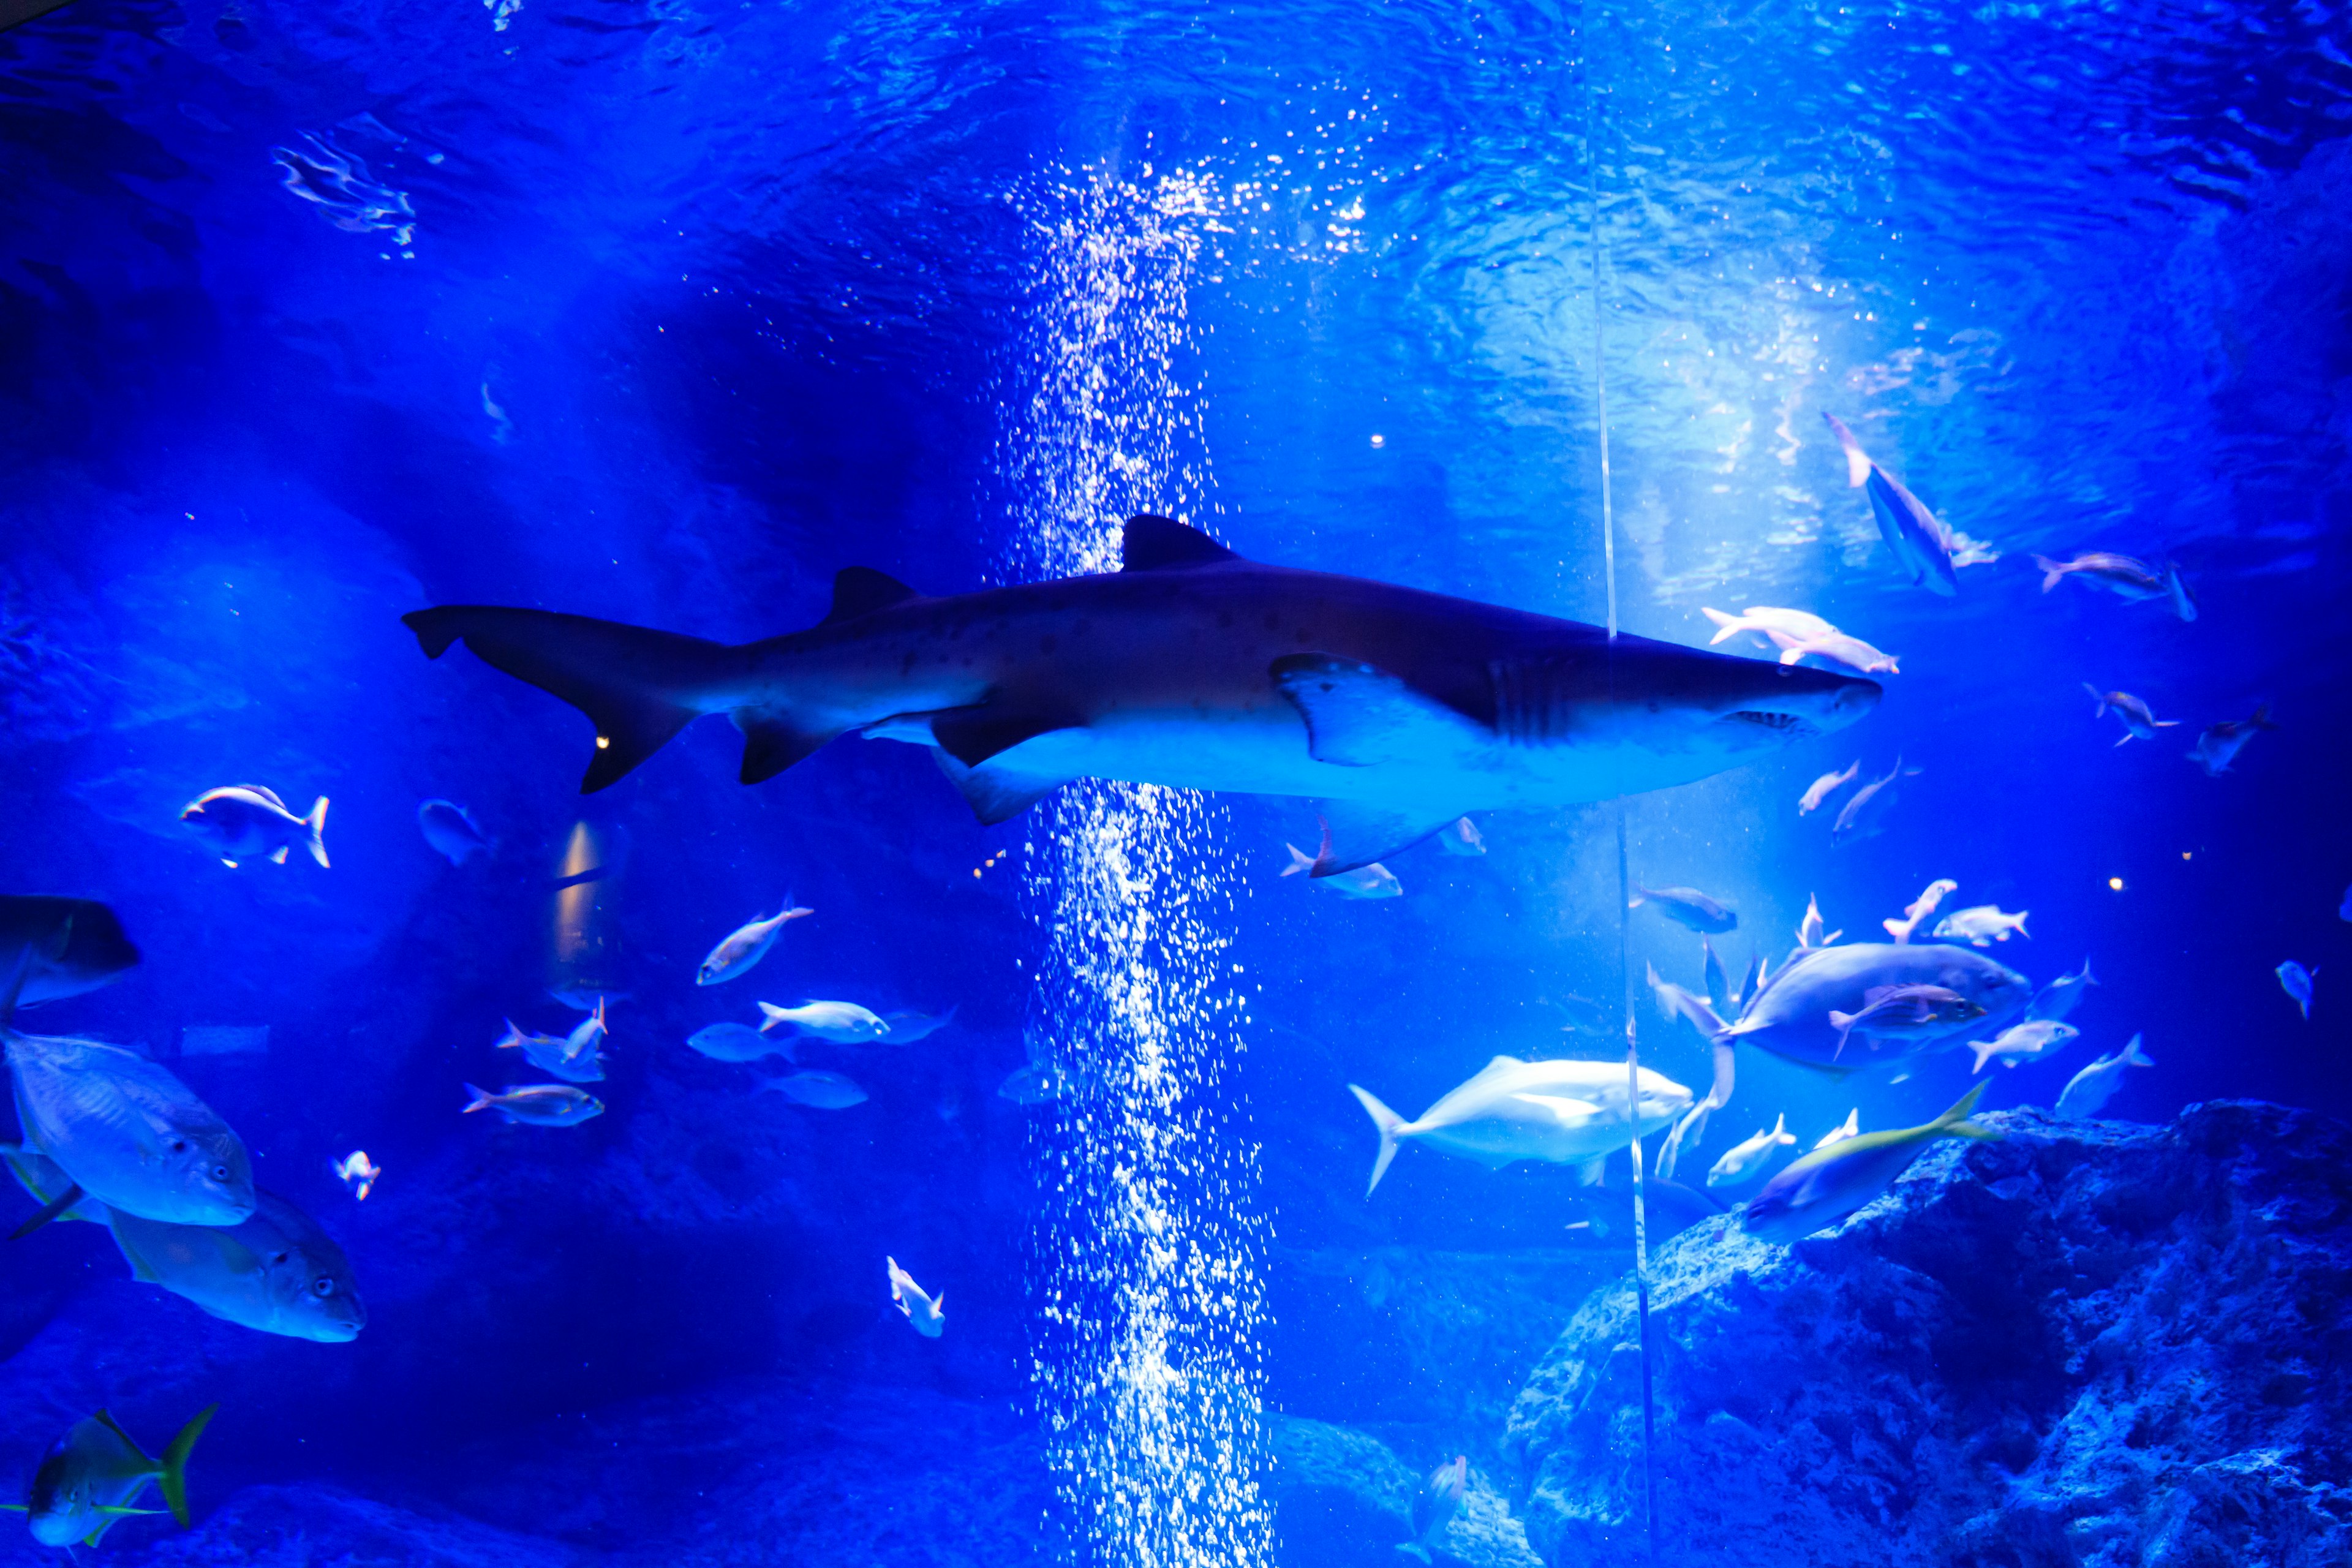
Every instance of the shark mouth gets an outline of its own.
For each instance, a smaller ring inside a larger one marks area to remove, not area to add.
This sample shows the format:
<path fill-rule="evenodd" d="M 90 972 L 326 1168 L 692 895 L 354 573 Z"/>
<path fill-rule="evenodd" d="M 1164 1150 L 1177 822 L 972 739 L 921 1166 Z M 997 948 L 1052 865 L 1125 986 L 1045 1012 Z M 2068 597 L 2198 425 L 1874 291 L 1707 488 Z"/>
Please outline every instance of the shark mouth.
<path fill-rule="evenodd" d="M 1801 716 L 1792 712 L 1753 710 L 1739 710 L 1723 716 L 1715 722 L 1726 725 L 1748 725 L 1776 732 L 1791 741 L 1811 738 L 1822 732 L 1818 726 Z"/>

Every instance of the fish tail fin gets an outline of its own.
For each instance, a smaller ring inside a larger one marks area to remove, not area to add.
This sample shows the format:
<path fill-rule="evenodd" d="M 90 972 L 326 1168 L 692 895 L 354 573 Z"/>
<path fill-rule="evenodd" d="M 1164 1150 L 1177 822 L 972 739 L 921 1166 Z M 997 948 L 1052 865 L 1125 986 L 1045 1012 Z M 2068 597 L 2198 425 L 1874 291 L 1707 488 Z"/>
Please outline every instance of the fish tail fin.
<path fill-rule="evenodd" d="M 1863 488 L 1869 480 L 1873 464 L 1851 431 L 1839 418 L 1825 413 L 1824 417 L 1840 447 L 1847 465 L 1850 489 Z"/>
<path fill-rule="evenodd" d="M 2152 1067 L 2156 1066 L 2152 1058 L 2147 1056 L 2142 1047 L 2142 1036 L 2137 1032 L 2127 1043 L 2122 1060 L 2127 1066 Z"/>
<path fill-rule="evenodd" d="M 2017 917 L 2015 928 L 2019 934 L 2028 940 L 2032 940 L 2030 931 L 2026 928 L 2026 921 L 2030 915 L 2030 911 L 2021 911 Z"/>
<path fill-rule="evenodd" d="M 765 1002 L 756 1004 L 764 1016 L 765 1020 L 760 1028 L 760 1033 L 766 1034 L 778 1025 L 788 1021 L 788 1009 Z"/>
<path fill-rule="evenodd" d="M 2032 557 L 2035 565 L 2044 573 L 2041 585 L 2041 591 L 2045 594 L 2053 590 L 2067 573 L 2067 566 L 2046 556 L 2036 553 Z"/>
<path fill-rule="evenodd" d="M 586 617 L 522 608 L 445 605 L 404 616 L 427 657 L 437 658 L 460 639 L 484 662 L 575 706 L 594 722 L 597 741 L 581 791 L 593 794 L 617 782 L 667 743 L 694 718 L 719 710 L 707 694 L 725 688 L 745 662 L 737 650 L 715 642 Z M 771 710 L 743 709 L 734 714 L 746 737 L 742 773 L 746 783 L 771 776 L 834 737 L 807 731 Z"/>
<path fill-rule="evenodd" d="M 1939 1136 L 1954 1136 L 1988 1141 L 2000 1141 L 2005 1135 L 1999 1131 L 1975 1122 L 1969 1118 L 1988 1086 L 1980 1082 L 1928 1126 L 1934 1134 Z"/>
<path fill-rule="evenodd" d="M 467 1113 L 493 1107 L 494 1098 L 490 1092 L 467 1081 L 463 1086 L 467 1093 L 472 1097 L 471 1102 L 463 1107 L 463 1112 Z"/>
<path fill-rule="evenodd" d="M 2084 689 L 2095 700 L 2094 717 L 2104 715 L 2109 706 L 2105 696 L 2088 682 L 2084 682 Z"/>
<path fill-rule="evenodd" d="M 1638 883 L 1633 883 L 1632 896 L 1628 899 L 1627 909 L 1640 908 L 1651 896 L 1649 890 Z"/>
<path fill-rule="evenodd" d="M 2092 973 L 2090 961 L 2086 955 L 2084 962 L 2082 977 L 2084 984 L 2100 984 Z"/>
<path fill-rule="evenodd" d="M 220 1406 L 216 1402 L 205 1407 L 180 1430 L 164 1452 L 157 1479 L 162 1495 L 178 1524 L 184 1530 L 191 1523 L 186 1497 L 185 1466 L 194 1447 Z"/>
<path fill-rule="evenodd" d="M 1778 662 L 1783 666 L 1794 666 L 1810 653 L 1813 651 L 1811 645 L 1801 642 L 1785 645 L 1780 653 Z"/>
<path fill-rule="evenodd" d="M 524 1032 L 509 1018 L 505 1020 L 508 1034 L 495 1043 L 495 1048 L 520 1048 L 525 1039 Z"/>
<path fill-rule="evenodd" d="M 1393 1159 L 1399 1147 L 1397 1134 L 1405 1121 L 1370 1092 L 1351 1083 L 1349 1088 L 1375 1123 L 1381 1141 L 1375 1162 L 1366 1191 L 1368 1198 L 1382 1178 Z"/>
<path fill-rule="evenodd" d="M 2274 731 L 2280 726 L 2270 718 L 2271 704 L 2265 702 L 2259 704 L 2248 721 L 2258 729 Z"/>
<path fill-rule="evenodd" d="M 323 829 L 330 804 L 329 798 L 322 795 L 317 797 L 309 814 L 303 820 L 307 832 L 305 846 L 310 855 L 321 868 L 330 867 L 330 861 L 323 841 Z"/>
<path fill-rule="evenodd" d="M 1306 855 L 1295 846 L 1286 842 L 1285 847 L 1291 858 L 1291 863 L 1279 874 L 1283 877 L 1290 877 L 1310 871 L 1316 863 L 1314 858 Z"/>
<path fill-rule="evenodd" d="M 1970 1041 L 1968 1047 L 1975 1054 L 1975 1061 L 1971 1070 L 1973 1074 L 1981 1072 L 1997 1050 L 1996 1042 Z"/>
<path fill-rule="evenodd" d="M 1702 612 L 1717 629 L 1710 639 L 1709 646 L 1719 645 L 1747 627 L 1748 624 L 1744 617 L 1731 616 L 1709 607 L 1702 606 Z"/>

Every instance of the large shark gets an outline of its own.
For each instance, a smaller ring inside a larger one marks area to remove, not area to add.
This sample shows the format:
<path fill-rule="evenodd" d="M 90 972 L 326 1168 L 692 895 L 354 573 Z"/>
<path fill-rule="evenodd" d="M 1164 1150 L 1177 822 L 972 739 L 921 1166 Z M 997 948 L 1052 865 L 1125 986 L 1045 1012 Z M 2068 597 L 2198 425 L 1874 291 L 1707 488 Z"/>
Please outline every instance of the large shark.
<path fill-rule="evenodd" d="M 1254 563 L 1175 521 L 1139 515 L 1125 525 L 1122 571 L 930 598 L 870 568 L 838 574 L 830 614 L 812 629 L 738 646 L 523 607 L 441 605 L 404 617 L 434 658 L 459 639 L 488 663 L 579 707 L 596 725 L 583 794 L 612 785 L 699 715 L 727 712 L 745 736 L 740 779 L 760 783 L 847 731 L 927 745 L 985 824 L 1013 818 L 1057 784 L 1086 777 L 1318 799 L 1330 829 L 1316 876 L 1351 870 L 1431 836 L 1472 810 L 1559 805 L 1686 783 L 1864 717 L 1881 696 L 1876 682 L 1608 634 L 1589 626 L 1352 577 Z"/>

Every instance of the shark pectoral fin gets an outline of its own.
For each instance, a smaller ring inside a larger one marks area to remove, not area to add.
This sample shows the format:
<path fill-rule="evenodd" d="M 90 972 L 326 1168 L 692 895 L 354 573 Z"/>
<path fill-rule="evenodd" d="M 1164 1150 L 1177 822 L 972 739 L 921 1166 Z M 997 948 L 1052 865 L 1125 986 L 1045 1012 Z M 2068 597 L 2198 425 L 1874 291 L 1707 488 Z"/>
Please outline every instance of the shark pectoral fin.
<path fill-rule="evenodd" d="M 1239 559 L 1235 553 L 1196 529 L 1160 515 L 1139 514 L 1128 519 L 1122 536 L 1122 571 L 1129 573 L 1214 565 Z"/>
<path fill-rule="evenodd" d="M 1398 811 L 1372 804 L 1349 801 L 1320 802 L 1326 835 L 1312 873 L 1318 879 L 1355 869 L 1433 837 L 1462 814 L 1451 811 L 1436 816 L 1424 811 Z"/>
<path fill-rule="evenodd" d="M 1046 794 L 1069 779 L 1024 774 L 993 765 L 969 766 L 942 748 L 932 748 L 932 754 L 941 771 L 964 796 L 982 826 L 992 826 L 1020 816 Z"/>
<path fill-rule="evenodd" d="M 742 784 L 762 783 L 813 753 L 835 738 L 835 732 L 814 733 L 772 710 L 738 709 L 730 717 L 746 739 L 739 775 Z"/>
<path fill-rule="evenodd" d="M 929 715 L 931 735 L 938 747 L 967 767 L 975 768 L 997 755 L 1037 736 L 1063 730 L 1084 728 L 1084 721 L 1068 714 L 1050 712 L 1012 702 L 991 700 L 967 707 L 940 710 Z"/>
<path fill-rule="evenodd" d="M 912 587 L 873 568 L 851 566 L 835 574 L 832 604 L 820 626 L 833 625 L 922 596 Z"/>
<path fill-rule="evenodd" d="M 1297 707 L 1308 729 L 1308 751 L 1315 760 L 1338 766 L 1368 767 L 1391 763 L 1433 763 L 1454 757 L 1490 736 L 1460 711 L 1416 689 L 1401 678 L 1369 664 L 1321 653 L 1286 655 L 1272 661 L 1269 672 L 1276 686 Z M 1437 826 L 1463 814 L 1456 809 Z"/>

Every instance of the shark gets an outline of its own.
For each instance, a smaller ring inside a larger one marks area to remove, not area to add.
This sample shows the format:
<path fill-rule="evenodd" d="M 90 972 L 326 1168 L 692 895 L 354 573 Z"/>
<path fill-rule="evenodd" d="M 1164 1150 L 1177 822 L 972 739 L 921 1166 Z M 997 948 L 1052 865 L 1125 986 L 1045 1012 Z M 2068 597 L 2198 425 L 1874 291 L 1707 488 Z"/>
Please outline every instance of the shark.
<path fill-rule="evenodd" d="M 1125 523 L 1120 571 L 929 597 L 879 571 L 853 565 L 836 574 L 830 611 L 814 627 L 739 646 L 546 610 L 443 605 L 403 616 L 430 658 L 460 641 L 486 663 L 574 705 L 595 725 L 583 794 L 616 784 L 699 716 L 726 713 L 744 736 L 740 777 L 757 784 L 848 733 L 926 746 L 984 825 L 1013 819 L 1058 785 L 1086 778 L 1313 799 L 1329 827 L 1312 875 L 1341 875 L 1429 837 L 1471 811 L 1555 807 L 1698 780 L 1863 719 L 1883 690 L 1871 679 L 1686 648 L 1537 614 L 1356 577 L 1257 563 L 1175 520 L 1137 515 Z"/>

